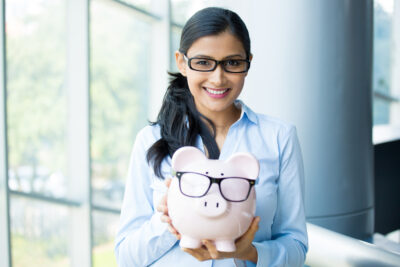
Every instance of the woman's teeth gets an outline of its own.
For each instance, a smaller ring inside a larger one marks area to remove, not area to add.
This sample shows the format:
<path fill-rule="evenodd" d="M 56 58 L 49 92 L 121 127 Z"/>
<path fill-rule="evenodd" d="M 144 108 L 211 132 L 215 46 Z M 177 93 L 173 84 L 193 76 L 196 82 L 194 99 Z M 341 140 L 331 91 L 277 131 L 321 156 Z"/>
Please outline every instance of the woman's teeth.
<path fill-rule="evenodd" d="M 209 88 L 205 88 L 207 92 L 210 92 L 208 93 L 219 95 L 223 94 L 229 90 L 229 88 L 222 90 L 214 90 Z"/>

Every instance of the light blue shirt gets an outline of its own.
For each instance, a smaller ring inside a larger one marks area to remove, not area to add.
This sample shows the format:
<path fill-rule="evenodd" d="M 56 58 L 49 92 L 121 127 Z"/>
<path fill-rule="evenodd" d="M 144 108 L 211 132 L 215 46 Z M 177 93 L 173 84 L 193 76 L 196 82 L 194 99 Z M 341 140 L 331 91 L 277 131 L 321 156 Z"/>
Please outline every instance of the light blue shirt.
<path fill-rule="evenodd" d="M 167 229 L 167 224 L 160 221 L 160 213 L 155 210 L 167 190 L 164 181 L 155 176 L 152 166 L 146 162 L 146 154 L 149 147 L 160 138 L 160 126 L 147 126 L 139 132 L 136 138 L 131 157 L 120 220 L 120 226 L 116 239 L 115 253 L 119 267 L 145 266 L 176 267 L 219 266 L 223 267 L 232 266 L 303 266 L 308 246 L 304 207 L 304 172 L 301 151 L 298 140 L 295 127 L 272 117 L 255 113 L 240 101 L 236 101 L 242 110 L 241 117 L 230 128 L 220 154 L 220 159 L 226 159 L 235 152 L 251 152 L 260 162 L 260 173 L 255 187 L 256 193 L 256 216 L 260 216 L 259 228 L 255 236 L 253 243 L 258 253 L 258 264 L 231 259 L 200 261 L 180 249 L 178 240 Z M 170 157 L 163 161 L 161 168 L 164 177 L 171 177 Z M 199 136 L 197 147 L 204 151 L 202 141 Z"/>

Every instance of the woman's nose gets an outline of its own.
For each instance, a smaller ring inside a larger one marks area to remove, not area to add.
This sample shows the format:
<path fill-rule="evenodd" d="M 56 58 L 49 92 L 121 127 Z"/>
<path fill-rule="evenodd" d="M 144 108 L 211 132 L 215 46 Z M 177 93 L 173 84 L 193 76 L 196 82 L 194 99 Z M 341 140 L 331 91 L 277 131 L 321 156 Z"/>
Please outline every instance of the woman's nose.
<path fill-rule="evenodd" d="M 221 64 L 219 64 L 215 70 L 210 73 L 210 75 L 209 79 L 212 84 L 216 86 L 220 86 L 224 84 L 225 80 L 225 72 Z"/>

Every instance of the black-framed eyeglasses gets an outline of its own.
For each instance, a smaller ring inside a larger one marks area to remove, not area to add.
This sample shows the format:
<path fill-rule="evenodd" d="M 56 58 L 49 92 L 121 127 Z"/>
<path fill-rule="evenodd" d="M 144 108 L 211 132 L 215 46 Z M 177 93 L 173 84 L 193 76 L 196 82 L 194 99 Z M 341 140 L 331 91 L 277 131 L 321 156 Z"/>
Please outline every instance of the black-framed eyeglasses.
<path fill-rule="evenodd" d="M 255 185 L 255 180 L 239 177 L 233 177 L 215 178 L 204 174 L 193 172 L 176 172 L 176 176 L 179 180 L 179 185 L 181 193 L 186 196 L 191 197 L 197 198 L 205 196 L 208 192 L 212 184 L 214 183 L 218 184 L 219 190 L 223 198 L 228 201 L 235 202 L 241 202 L 247 200 L 250 193 L 251 188 Z"/>
<path fill-rule="evenodd" d="M 184 57 L 188 64 L 189 68 L 196 71 L 205 72 L 210 72 L 215 70 L 219 64 L 221 65 L 224 70 L 229 73 L 243 73 L 248 71 L 250 67 L 250 60 L 246 59 L 228 59 L 219 61 L 214 59 L 209 58 L 197 57 L 188 58 L 185 54 Z"/>

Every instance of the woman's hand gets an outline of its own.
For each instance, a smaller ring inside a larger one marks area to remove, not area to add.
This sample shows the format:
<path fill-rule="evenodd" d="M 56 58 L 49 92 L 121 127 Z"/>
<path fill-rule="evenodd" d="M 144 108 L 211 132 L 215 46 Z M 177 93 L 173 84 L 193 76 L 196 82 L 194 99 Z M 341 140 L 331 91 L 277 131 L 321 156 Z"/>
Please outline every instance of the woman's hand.
<path fill-rule="evenodd" d="M 244 260 L 248 260 L 257 263 L 257 259 L 258 255 L 256 248 L 252 244 L 256 232 L 257 232 L 260 219 L 259 217 L 255 217 L 246 233 L 245 233 L 239 238 L 235 242 L 236 247 L 236 251 L 232 252 L 221 252 L 217 250 L 213 242 L 209 240 L 202 240 L 203 246 L 197 249 L 193 249 L 183 248 L 184 251 L 190 254 L 194 257 L 200 261 L 208 260 L 213 259 L 234 258 Z"/>
<path fill-rule="evenodd" d="M 175 235 L 178 240 L 181 238 L 181 237 L 178 231 L 173 227 L 172 222 L 170 218 L 168 213 L 167 198 L 167 192 L 162 198 L 160 202 L 157 207 L 157 211 L 162 212 L 163 214 L 161 217 L 161 221 L 165 223 L 168 223 L 168 229 L 171 233 Z M 168 178 L 164 181 L 168 189 L 170 185 L 172 180 L 171 178 Z"/>

